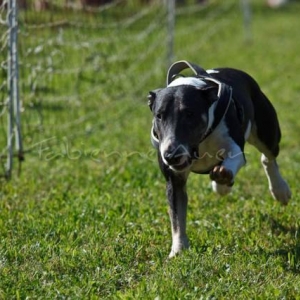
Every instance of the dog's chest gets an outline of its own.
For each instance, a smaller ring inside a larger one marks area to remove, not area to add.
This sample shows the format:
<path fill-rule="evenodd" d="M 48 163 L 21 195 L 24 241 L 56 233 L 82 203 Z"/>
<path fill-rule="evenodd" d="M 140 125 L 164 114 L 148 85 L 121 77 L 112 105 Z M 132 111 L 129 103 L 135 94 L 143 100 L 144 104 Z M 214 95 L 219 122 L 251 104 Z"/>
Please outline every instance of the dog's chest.
<path fill-rule="evenodd" d="M 206 173 L 210 171 L 213 167 L 220 164 L 224 159 L 230 155 L 230 151 L 232 143 L 234 143 L 228 132 L 228 130 L 223 120 L 211 135 L 210 135 L 200 144 L 198 149 L 199 157 L 197 160 L 194 160 L 191 169 L 192 172 L 199 173 Z"/>

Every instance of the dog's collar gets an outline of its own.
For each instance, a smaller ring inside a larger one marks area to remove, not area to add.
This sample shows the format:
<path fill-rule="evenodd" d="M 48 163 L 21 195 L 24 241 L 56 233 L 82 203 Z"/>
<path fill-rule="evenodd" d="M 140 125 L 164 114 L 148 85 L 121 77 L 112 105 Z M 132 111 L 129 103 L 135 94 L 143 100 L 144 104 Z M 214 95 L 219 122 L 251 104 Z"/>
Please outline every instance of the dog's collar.
<path fill-rule="evenodd" d="M 151 130 L 151 142 L 153 146 L 155 149 L 159 149 L 159 139 L 157 134 L 154 129 L 154 125 L 153 123 Z"/>
<path fill-rule="evenodd" d="M 201 139 L 199 144 L 203 142 L 215 129 L 220 123 L 223 119 L 227 112 L 232 101 L 232 88 L 226 84 L 219 81 L 213 78 L 202 68 L 194 64 L 187 61 L 178 61 L 171 65 L 168 71 L 167 78 L 167 86 L 171 83 L 173 79 L 185 69 L 190 69 L 194 72 L 195 77 L 202 81 L 206 82 L 210 82 L 214 84 L 218 87 L 218 99 L 214 102 L 211 113 L 213 114 L 213 117 L 209 117 L 208 124 L 206 131 Z M 154 129 L 154 124 L 151 130 L 151 141 L 153 146 L 157 149 L 159 148 L 159 139 L 157 134 Z"/>

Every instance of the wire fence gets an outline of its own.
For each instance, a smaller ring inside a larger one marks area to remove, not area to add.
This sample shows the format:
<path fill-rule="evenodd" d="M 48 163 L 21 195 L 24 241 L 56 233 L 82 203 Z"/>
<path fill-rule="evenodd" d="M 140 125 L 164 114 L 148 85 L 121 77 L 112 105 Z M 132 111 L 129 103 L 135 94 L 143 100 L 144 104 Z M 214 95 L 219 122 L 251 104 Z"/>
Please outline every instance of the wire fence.
<path fill-rule="evenodd" d="M 149 82 L 161 82 L 164 77 L 163 70 L 177 57 L 186 57 L 198 52 L 202 45 L 221 29 L 225 31 L 230 22 L 226 15 L 236 4 L 236 0 L 220 1 L 213 11 L 206 7 L 190 0 L 185 6 L 175 7 L 175 0 L 162 2 L 156 1 L 146 4 L 141 1 L 128 1 L 122 0 L 108 1 L 104 4 L 93 6 L 82 5 L 86 1 L 29 1 L 6 0 L 0 1 L 1 39 L 1 49 L 0 122 L 1 126 L 0 143 L 0 161 L 3 171 L 3 176 L 10 178 L 14 167 L 19 161 L 19 167 L 27 152 L 38 151 L 39 145 L 46 142 L 48 147 L 55 143 L 53 137 L 71 136 L 75 139 L 74 128 L 78 128 L 76 135 L 100 131 L 107 112 L 112 110 L 119 99 L 125 97 L 139 100 L 143 96 Z M 188 18 L 189 14 L 205 12 L 205 17 L 192 27 L 189 33 L 192 36 L 202 32 L 201 40 L 187 48 L 174 52 L 174 43 L 187 33 L 180 30 L 175 31 L 175 16 Z M 83 103 L 92 104 L 96 100 L 101 107 L 101 117 L 94 108 L 88 109 Z M 249 30 L 249 11 L 247 11 L 245 27 Z M 17 10 L 17 3 L 24 8 Z M 246 0 L 242 4 L 248 9 Z M 124 90 L 131 92 L 124 96 Z M 209 26 L 213 21 L 215 26 Z M 116 111 L 115 118 L 119 116 Z"/>

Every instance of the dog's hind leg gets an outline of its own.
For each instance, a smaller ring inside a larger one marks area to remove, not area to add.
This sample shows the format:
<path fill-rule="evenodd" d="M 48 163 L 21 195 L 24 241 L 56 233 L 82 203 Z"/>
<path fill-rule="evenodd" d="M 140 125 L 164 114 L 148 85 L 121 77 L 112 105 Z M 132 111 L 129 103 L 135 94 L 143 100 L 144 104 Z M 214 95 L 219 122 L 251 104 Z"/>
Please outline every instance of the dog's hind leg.
<path fill-rule="evenodd" d="M 268 180 L 269 189 L 273 198 L 277 200 L 283 204 L 286 205 L 291 197 L 291 192 L 289 186 L 280 173 L 278 165 L 276 159 L 279 153 L 279 147 L 280 133 L 278 136 L 278 143 L 273 142 L 274 147 L 270 147 L 271 143 L 270 142 L 266 145 L 268 141 L 264 142 L 258 136 L 258 129 L 254 128 L 249 138 L 248 142 L 254 146 L 262 153 L 261 158 L 261 162 Z M 268 132 L 269 136 L 272 136 L 272 132 Z M 269 130 L 273 127 L 267 127 Z M 261 135 L 262 138 L 262 132 Z"/>
<path fill-rule="evenodd" d="M 261 91 L 258 86 L 254 92 L 255 94 L 252 98 L 255 120 L 249 137 L 248 142 L 253 145 L 262 153 L 261 162 L 268 180 L 270 192 L 275 199 L 286 205 L 291 197 L 291 191 L 286 181 L 281 176 L 276 160 L 279 153 L 279 145 L 281 137 L 281 132 L 276 112 L 273 106 L 269 100 Z"/>
<path fill-rule="evenodd" d="M 273 197 L 274 198 L 282 203 L 286 205 L 291 197 L 291 192 L 289 187 L 287 183 L 282 177 L 280 173 L 278 165 L 275 158 L 269 158 L 263 153 L 261 157 L 261 162 L 263 166 L 265 172 L 268 179 L 269 187 L 269 189 Z"/>

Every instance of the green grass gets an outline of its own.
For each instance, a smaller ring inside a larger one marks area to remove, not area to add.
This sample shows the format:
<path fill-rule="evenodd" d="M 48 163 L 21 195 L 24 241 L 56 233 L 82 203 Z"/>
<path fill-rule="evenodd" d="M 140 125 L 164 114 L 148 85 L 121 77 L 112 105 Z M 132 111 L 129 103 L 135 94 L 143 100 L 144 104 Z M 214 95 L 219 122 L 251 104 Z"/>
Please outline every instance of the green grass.
<path fill-rule="evenodd" d="M 256 78 L 277 109 L 283 133 L 279 162 L 283 174 L 290 184 L 293 194 L 290 204 L 285 208 L 272 199 L 268 191 L 267 182 L 259 161 L 259 155 L 251 146 L 246 146 L 247 164 L 238 175 L 232 195 L 222 198 L 212 193 L 208 176 L 191 175 L 188 185 L 189 195 L 188 226 L 191 248 L 172 260 L 166 259 L 172 245 L 163 178 L 158 169 L 155 153 L 150 144 L 149 135 L 151 116 L 146 100 L 147 91 L 165 85 L 166 64 L 165 35 L 161 9 L 153 7 L 147 16 L 130 26 L 105 29 L 91 29 L 92 25 L 106 25 L 133 15 L 135 7 L 131 4 L 131 10 L 121 8 L 98 15 L 75 12 L 40 13 L 37 20 L 32 12 L 20 13 L 21 88 L 24 111 L 22 115 L 26 157 L 20 178 L 16 175 L 17 161 L 11 182 L 1 182 L 0 199 L 0 299 L 300 299 L 300 241 L 299 232 L 300 198 L 298 194 L 299 168 L 299 105 L 300 93 L 299 74 L 300 64 L 299 15 L 300 3 L 294 2 L 280 10 L 270 10 L 257 0 L 253 5 L 252 42 L 245 42 L 238 2 L 225 9 L 224 1 L 212 1 L 211 6 L 199 11 L 179 14 L 176 24 L 175 59 L 188 59 L 208 68 L 219 66 L 232 66 L 247 71 Z M 88 28 L 69 26 L 61 28 L 30 29 L 27 25 L 57 20 L 65 19 L 86 22 Z M 138 34 L 147 28 L 150 19 L 162 23 L 139 41 Z M 1 125 L 6 122 L 2 116 Z"/>

